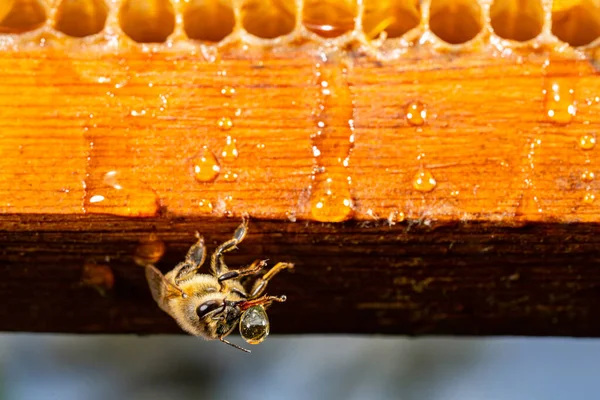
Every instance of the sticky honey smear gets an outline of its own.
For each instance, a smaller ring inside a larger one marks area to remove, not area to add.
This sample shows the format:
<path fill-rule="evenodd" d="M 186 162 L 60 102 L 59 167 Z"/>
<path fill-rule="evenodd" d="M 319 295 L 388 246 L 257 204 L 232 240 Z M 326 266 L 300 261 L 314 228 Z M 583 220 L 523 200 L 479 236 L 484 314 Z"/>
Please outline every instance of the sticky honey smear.
<path fill-rule="evenodd" d="M 446 42 L 452 44 L 460 44 L 468 42 L 475 38 L 483 28 L 482 10 L 479 4 L 474 0 L 431 0 L 429 24 L 430 29 L 437 37 Z"/>
<path fill-rule="evenodd" d="M 143 43 L 161 43 L 166 41 L 168 37 L 173 33 L 175 26 L 175 15 L 173 7 L 169 0 L 124 0 L 119 11 L 119 20 L 120 26 L 124 33 L 136 42 Z"/>
<path fill-rule="evenodd" d="M 55 22 L 55 29 L 69 36 L 76 37 L 84 37 L 100 33 L 104 28 L 108 14 L 109 7 L 104 0 L 63 0 L 56 9 Z"/>
<path fill-rule="evenodd" d="M 590 44 L 600 36 L 600 1 L 596 0 L 554 0 L 552 7 L 552 33 L 560 40 L 576 47 Z"/>
<path fill-rule="evenodd" d="M 242 25 L 247 32 L 260 38 L 267 39 L 272 39 L 292 33 L 296 27 L 297 13 L 296 4 L 295 0 L 247 0 L 242 5 Z"/>
<path fill-rule="evenodd" d="M 0 33 L 21 33 L 31 31 L 40 28 L 46 22 L 47 16 L 47 11 L 43 4 L 38 0 L 0 0 Z"/>
<path fill-rule="evenodd" d="M 324 38 L 334 38 L 353 31 L 355 27 L 355 22 L 358 12 L 357 0 L 305 0 L 304 5 L 302 22 L 305 28 Z"/>
<path fill-rule="evenodd" d="M 495 33 L 503 39 L 518 41 L 528 41 L 537 37 L 542 31 L 544 23 L 544 12 L 542 4 L 540 0 L 495 0 L 490 7 L 490 15 L 491 25 Z"/>
<path fill-rule="evenodd" d="M 232 33 L 236 24 L 235 16 L 231 0 L 191 0 L 183 7 L 183 16 L 184 30 L 188 38 L 196 40 L 212 42 L 219 42 Z"/>
<path fill-rule="evenodd" d="M 389 39 L 398 38 L 420 25 L 421 17 L 420 0 L 385 0 L 381 1 L 371 0 L 364 1 L 364 9 L 362 23 L 364 34 L 370 39 L 374 39 L 384 32 Z"/>

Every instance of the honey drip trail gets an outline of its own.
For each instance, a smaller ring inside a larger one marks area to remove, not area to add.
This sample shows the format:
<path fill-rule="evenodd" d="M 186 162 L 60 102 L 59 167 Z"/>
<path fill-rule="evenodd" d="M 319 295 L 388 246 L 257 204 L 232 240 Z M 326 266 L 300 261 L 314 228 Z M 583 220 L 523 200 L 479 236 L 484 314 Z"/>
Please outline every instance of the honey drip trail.
<path fill-rule="evenodd" d="M 96 124 L 94 120 L 97 116 L 89 115 L 90 123 L 84 127 L 84 137 L 89 146 L 87 161 L 86 179 L 84 183 L 85 193 L 83 205 L 83 212 L 90 213 L 109 214 L 127 216 L 155 216 L 159 209 L 159 200 L 156 193 L 146 184 L 141 181 L 132 168 L 135 164 L 133 148 L 135 145 L 126 127 L 124 131 L 100 128 L 106 124 L 101 122 Z"/>
<path fill-rule="evenodd" d="M 140 179 L 140 174 L 136 173 L 136 165 L 135 154 L 136 142 L 133 132 L 142 132 L 145 128 L 149 116 L 142 117 L 126 116 L 127 126 L 123 126 L 119 129 L 110 129 L 111 124 L 105 115 L 96 115 L 91 113 L 82 115 L 83 121 L 83 135 L 88 147 L 86 178 L 83 184 L 85 191 L 82 210 L 87 213 L 108 214 L 127 216 L 153 216 L 158 213 L 160 206 L 159 198 L 154 190 Z M 110 96 L 109 103 L 117 100 Z"/>
<path fill-rule="evenodd" d="M 313 219 L 323 222 L 339 222 L 349 219 L 353 212 L 353 202 L 350 191 L 351 178 L 348 173 L 350 155 L 354 145 L 354 105 L 347 77 L 348 71 L 344 64 L 325 59 L 316 65 L 316 81 L 318 88 L 318 96 L 316 109 L 314 113 L 315 127 L 315 133 L 311 136 L 314 164 L 313 182 L 311 186 L 310 207 L 310 212 Z"/>

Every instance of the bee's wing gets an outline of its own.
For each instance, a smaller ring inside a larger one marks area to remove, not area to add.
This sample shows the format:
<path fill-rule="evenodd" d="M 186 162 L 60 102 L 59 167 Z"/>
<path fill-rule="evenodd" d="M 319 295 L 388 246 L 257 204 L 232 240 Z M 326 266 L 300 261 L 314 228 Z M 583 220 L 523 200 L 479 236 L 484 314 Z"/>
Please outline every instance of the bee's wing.
<path fill-rule="evenodd" d="M 170 313 L 167 301 L 171 296 L 176 296 L 181 295 L 181 290 L 172 284 L 168 282 L 164 275 L 155 267 L 152 265 L 146 265 L 145 272 L 148 284 L 153 298 L 162 310 L 170 314 Z"/>

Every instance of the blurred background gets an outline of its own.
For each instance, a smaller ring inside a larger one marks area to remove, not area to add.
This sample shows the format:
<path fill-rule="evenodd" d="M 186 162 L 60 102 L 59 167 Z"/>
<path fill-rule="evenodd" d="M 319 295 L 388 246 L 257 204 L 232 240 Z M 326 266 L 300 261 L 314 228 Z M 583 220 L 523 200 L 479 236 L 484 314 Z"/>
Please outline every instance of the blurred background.
<path fill-rule="evenodd" d="M 485 338 L 422 338 L 319 336 L 271 336 L 261 345 L 251 347 L 253 354 L 246 354 L 220 343 L 182 335 L 145 337 L 129 336 L 100 336 L 0 334 L 1 399 L 90 399 L 291 399 L 388 399 L 411 400 L 436 399 L 465 400 L 598 399 L 600 391 L 600 340 L 519 338 L 511 339 Z"/>

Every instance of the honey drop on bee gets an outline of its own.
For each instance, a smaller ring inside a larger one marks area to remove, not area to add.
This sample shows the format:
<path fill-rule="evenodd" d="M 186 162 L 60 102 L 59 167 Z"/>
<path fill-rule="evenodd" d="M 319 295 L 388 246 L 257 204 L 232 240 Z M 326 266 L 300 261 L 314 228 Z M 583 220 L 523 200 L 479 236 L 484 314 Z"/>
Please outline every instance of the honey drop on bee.
<path fill-rule="evenodd" d="M 268 316 L 263 306 L 253 306 L 246 310 L 240 319 L 239 330 L 242 337 L 247 343 L 255 345 L 264 341 L 269 334 L 270 329 Z"/>
<path fill-rule="evenodd" d="M 200 182 L 210 182 L 214 181 L 219 174 L 220 170 L 220 166 L 216 158 L 212 152 L 205 146 L 204 146 L 200 152 L 192 159 L 192 163 L 194 175 L 195 179 Z"/>

